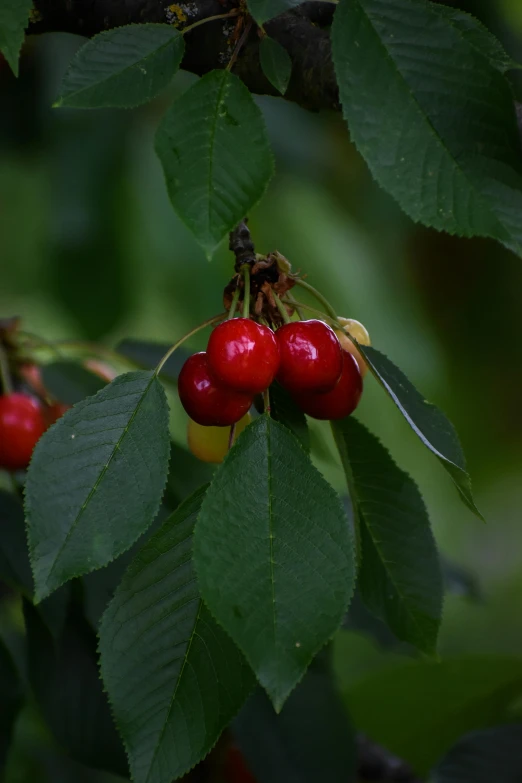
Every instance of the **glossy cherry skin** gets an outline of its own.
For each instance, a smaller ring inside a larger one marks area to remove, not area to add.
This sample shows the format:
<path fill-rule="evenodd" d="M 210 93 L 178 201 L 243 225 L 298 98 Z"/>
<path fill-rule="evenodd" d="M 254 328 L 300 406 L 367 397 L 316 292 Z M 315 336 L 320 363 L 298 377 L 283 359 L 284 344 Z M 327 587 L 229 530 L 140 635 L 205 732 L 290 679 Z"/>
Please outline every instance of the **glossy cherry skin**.
<path fill-rule="evenodd" d="M 235 318 L 219 324 L 211 333 L 207 348 L 208 365 L 213 375 L 219 383 L 232 389 L 253 395 L 265 391 L 272 382 L 279 367 L 279 349 L 274 331 L 247 318 Z"/>
<path fill-rule="evenodd" d="M 0 467 L 12 471 L 25 469 L 29 464 L 33 450 L 37 442 L 46 429 L 46 423 L 39 400 L 22 393 L 14 393 L 0 397 Z"/>
<path fill-rule="evenodd" d="M 276 377 L 281 384 L 291 392 L 302 393 L 309 392 L 320 393 L 328 391 L 334 387 L 340 376 L 342 367 L 342 350 L 335 332 L 324 322 L 312 318 L 312 320 L 291 322 L 278 329 L 276 335 L 280 352 L 280 367 Z"/>
<path fill-rule="evenodd" d="M 343 366 L 340 378 L 334 388 L 328 392 L 319 394 L 313 393 L 294 394 L 294 399 L 297 404 L 307 415 L 320 420 L 333 420 L 342 419 L 351 414 L 358 405 L 363 389 L 363 382 L 357 361 L 351 353 L 343 350 Z"/>
<path fill-rule="evenodd" d="M 209 370 L 206 352 L 201 352 L 193 355 L 187 359 L 180 373 L 178 381 L 178 390 L 181 403 L 191 419 L 203 426 L 229 426 L 240 420 L 247 412 L 252 404 L 252 395 L 234 391 L 218 384 Z"/>

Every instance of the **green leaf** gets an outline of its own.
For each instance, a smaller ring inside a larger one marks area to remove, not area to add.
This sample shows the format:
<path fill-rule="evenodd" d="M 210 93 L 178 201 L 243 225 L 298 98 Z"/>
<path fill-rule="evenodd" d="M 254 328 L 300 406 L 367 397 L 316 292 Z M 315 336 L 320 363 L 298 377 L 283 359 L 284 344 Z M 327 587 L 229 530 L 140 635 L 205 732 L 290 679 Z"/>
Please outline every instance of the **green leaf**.
<path fill-rule="evenodd" d="M 147 542 L 128 569 L 102 620 L 100 631 L 101 670 L 119 730 L 127 748 L 133 780 L 137 783 L 167 783 L 181 776 L 208 753 L 225 727 L 240 708 L 255 683 L 243 657 L 231 640 L 212 618 L 200 597 L 192 562 L 192 537 L 194 524 L 205 492 L 204 487 L 188 499 L 165 523 L 158 533 Z"/>
<path fill-rule="evenodd" d="M 373 374 L 389 395 L 415 433 L 429 450 L 438 458 L 453 480 L 465 505 L 479 518 L 484 520 L 473 500 L 470 478 L 467 469 L 465 458 L 455 428 L 439 408 L 425 400 L 400 369 L 393 364 L 386 356 L 373 347 L 363 346 L 353 341 L 364 356 Z"/>
<path fill-rule="evenodd" d="M 248 8 L 258 25 L 262 25 L 267 21 L 296 6 L 301 4 L 304 0 L 247 0 Z"/>
<path fill-rule="evenodd" d="M 284 96 L 290 80 L 292 68 L 292 62 L 288 53 L 284 47 L 275 40 L 265 35 L 260 42 L 260 61 L 263 72 L 272 85 Z"/>
<path fill-rule="evenodd" d="M 2 0 L 0 7 L 0 51 L 4 56 L 16 77 L 18 74 L 18 63 L 21 50 L 25 35 L 25 29 L 28 23 L 29 17 L 33 4 L 32 0 Z"/>
<path fill-rule="evenodd" d="M 13 494 L 0 489 L 0 579 L 27 596 L 32 596 L 33 590 L 33 583 L 29 559 L 25 527 L 23 506 L 21 500 Z"/>
<path fill-rule="evenodd" d="M 333 56 L 344 114 L 353 140 L 367 162 L 374 177 L 393 196 L 412 219 L 434 228 L 463 236 L 484 236 L 496 239 L 522 255 L 522 158 L 512 93 L 509 83 L 490 61 L 491 45 L 477 42 L 482 32 L 469 30 L 426 0 L 341 0 L 335 14 L 332 36 Z"/>
<path fill-rule="evenodd" d="M 500 42 L 480 21 L 471 15 L 460 10 L 443 5 L 432 4 L 431 8 L 452 24 L 471 45 L 476 49 L 478 53 L 487 57 L 492 65 L 502 73 L 512 69 L 518 69 L 522 67 L 509 56 Z"/>
<path fill-rule="evenodd" d="M 126 338 L 117 345 L 116 350 L 119 354 L 132 360 L 132 361 L 146 369 L 154 369 L 172 345 L 149 341 Z M 161 377 L 177 382 L 177 379 L 183 365 L 190 354 L 185 348 L 180 347 L 172 354 L 163 367 L 161 371 Z"/>
<path fill-rule="evenodd" d="M 10 745 L 14 725 L 23 700 L 23 690 L 19 675 L 10 652 L 0 638 L 0 702 L 1 706 L 0 713 L 0 777 L 4 781 L 4 769 Z"/>
<path fill-rule="evenodd" d="M 46 388 L 54 398 L 65 404 L 73 405 L 89 396 L 93 395 L 105 386 L 106 382 L 99 376 L 91 372 L 80 364 L 73 361 L 61 360 L 42 366 L 42 379 Z"/>
<path fill-rule="evenodd" d="M 332 422 L 332 428 L 346 475 L 354 512 L 355 522 L 360 538 L 360 561 L 358 584 L 364 601 L 375 615 L 386 622 L 398 639 L 409 643 L 428 654 L 435 652 L 442 611 L 443 589 L 440 563 L 427 512 L 416 483 L 406 473 L 399 469 L 381 443 L 355 419 L 348 417 L 341 421 Z"/>
<path fill-rule="evenodd" d="M 291 430 L 294 435 L 301 444 L 306 452 L 310 453 L 310 435 L 305 415 L 297 405 L 288 391 L 275 381 L 270 388 L 270 402 L 272 418 L 284 425 Z"/>
<path fill-rule="evenodd" d="M 162 502 L 159 512 L 152 524 L 127 551 L 106 566 L 82 577 L 83 587 L 83 606 L 85 617 L 94 629 L 98 629 L 102 616 L 115 593 L 127 568 L 147 541 L 157 532 L 173 510 L 166 503 Z"/>
<path fill-rule="evenodd" d="M 124 749 L 112 721 L 108 701 L 99 676 L 96 654 L 96 636 L 76 606 L 70 606 L 66 621 L 58 636 L 53 637 L 43 622 L 37 609 L 24 599 L 24 614 L 27 639 L 29 679 L 32 691 L 49 727 L 59 744 L 77 761 L 88 766 L 109 771 L 127 778 L 128 770 Z"/>
<path fill-rule="evenodd" d="M 174 208 L 210 257 L 214 249 L 225 236 L 261 198 L 274 172 L 274 164 L 262 115 L 248 90 L 238 77 L 224 70 L 210 72 L 191 87 L 171 105 L 157 131 L 156 150 L 163 166 L 169 195 Z"/>
<path fill-rule="evenodd" d="M 315 660 L 304 677 L 290 696 L 279 715 L 275 713 L 269 700 L 260 687 L 247 702 L 232 724 L 232 729 L 244 756 L 258 783 L 317 783 L 322 780 L 331 783 L 351 783 L 355 778 L 355 737 L 345 708 L 329 672 Z"/>
<path fill-rule="evenodd" d="M 184 51 L 183 35 L 172 25 L 147 23 L 120 27 L 98 34 L 83 46 L 75 55 L 63 79 L 60 95 L 54 106 L 68 106 L 78 108 L 116 107 L 121 108 L 133 107 L 149 101 L 168 85 L 179 67 Z"/>
<path fill-rule="evenodd" d="M 356 728 L 410 764 L 422 777 L 465 732 L 487 727 L 508 719 L 510 707 L 522 693 L 522 658 L 487 655 L 467 655 L 436 662 L 424 660 L 389 666 L 360 680 L 345 691 L 346 703 Z"/>
<path fill-rule="evenodd" d="M 462 738 L 450 751 L 443 761 L 438 765 L 430 779 L 434 783 L 493 783 L 519 783 L 522 779 L 522 725 L 505 725 L 478 732 L 471 733 Z"/>
<path fill-rule="evenodd" d="M 292 434 L 282 425 L 263 414 L 244 431 L 219 468 L 204 500 L 195 533 L 194 556 L 202 594 L 211 612 L 244 652 L 260 683 L 264 687 L 278 711 L 305 671 L 313 657 L 340 625 L 354 588 L 354 563 L 351 533 L 339 498 L 315 468 Z"/>
<path fill-rule="evenodd" d="M 26 488 L 26 505 L 30 554 L 38 602 L 69 579 L 104 566 L 127 549 L 150 525 L 157 513 L 167 478 L 169 453 L 168 408 L 163 389 L 152 372 L 133 372 L 120 376 L 94 396 L 79 403 L 50 428 L 36 446 L 28 473 Z"/>

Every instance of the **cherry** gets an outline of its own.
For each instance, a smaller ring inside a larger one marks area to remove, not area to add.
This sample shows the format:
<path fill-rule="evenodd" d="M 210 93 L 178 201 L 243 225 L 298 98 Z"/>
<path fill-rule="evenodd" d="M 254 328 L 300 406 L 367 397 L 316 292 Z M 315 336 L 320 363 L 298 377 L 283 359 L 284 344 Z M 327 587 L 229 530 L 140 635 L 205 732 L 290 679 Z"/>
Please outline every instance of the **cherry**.
<path fill-rule="evenodd" d="M 314 418 L 324 420 L 332 420 L 345 418 L 355 410 L 361 396 L 363 387 L 362 378 L 356 359 L 352 354 L 343 350 L 343 366 L 341 376 L 333 389 L 325 393 L 294 393 L 294 400 L 305 413 Z"/>
<path fill-rule="evenodd" d="M 34 447 L 46 428 L 46 424 L 39 401 L 28 395 L 18 392 L 0 397 L 0 467 L 12 471 L 24 469 L 28 466 Z"/>
<path fill-rule="evenodd" d="M 46 407 L 44 413 L 45 419 L 47 423 L 47 426 L 51 426 L 53 424 L 60 418 L 64 415 L 66 411 L 73 407 L 64 403 L 54 403 Z"/>
<path fill-rule="evenodd" d="M 271 329 L 247 318 L 235 318 L 224 322 L 215 328 L 211 334 L 207 348 L 208 365 L 213 375 L 218 382 L 235 390 L 253 395 L 264 391 L 272 383 L 279 366 L 279 350 L 276 338 Z"/>
<path fill-rule="evenodd" d="M 364 346 L 371 345 L 370 337 L 366 328 L 358 320 L 339 317 L 337 319 L 348 332 L 356 339 L 358 343 Z M 353 355 L 357 361 L 362 377 L 364 377 L 368 370 L 368 366 L 365 360 L 357 348 L 342 330 L 336 330 L 338 338 L 343 349 L 347 351 Z"/>
<path fill-rule="evenodd" d="M 340 344 L 333 330 L 321 320 L 313 320 L 291 322 L 278 329 L 276 335 L 279 346 L 281 360 L 277 380 L 291 392 L 326 392 L 333 388 L 340 376 L 342 368 L 342 354 Z"/>
<path fill-rule="evenodd" d="M 239 421 L 248 411 L 252 403 L 252 396 L 244 393 L 225 388 L 217 383 L 209 370 L 206 352 L 200 352 L 189 357 L 183 366 L 178 379 L 178 390 L 181 403 L 191 419 L 203 426 L 213 426 L 224 427 Z"/>
<path fill-rule="evenodd" d="M 222 462 L 228 451 L 229 445 L 230 432 L 229 428 L 223 427 L 215 427 L 203 426 L 189 418 L 187 430 L 187 440 L 190 451 L 200 460 L 205 462 L 218 464 Z M 251 417 L 248 412 L 237 422 L 235 430 L 234 442 L 240 434 L 251 421 Z"/>

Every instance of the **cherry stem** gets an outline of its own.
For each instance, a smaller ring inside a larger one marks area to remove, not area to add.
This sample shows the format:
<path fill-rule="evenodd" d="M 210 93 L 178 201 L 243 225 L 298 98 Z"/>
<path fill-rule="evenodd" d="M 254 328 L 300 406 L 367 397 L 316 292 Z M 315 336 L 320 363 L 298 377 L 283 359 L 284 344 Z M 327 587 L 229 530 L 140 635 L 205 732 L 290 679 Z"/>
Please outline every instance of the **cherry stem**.
<path fill-rule="evenodd" d="M 139 365 L 127 357 L 108 347 L 89 342 L 70 340 L 62 340 L 46 344 L 57 352 L 61 349 L 84 352 L 92 356 L 104 359 L 108 361 L 122 363 L 127 363 L 137 367 Z"/>
<path fill-rule="evenodd" d="M 250 318 L 250 267 L 246 263 L 243 267 L 244 283 L 243 306 L 243 318 Z"/>
<path fill-rule="evenodd" d="M 281 300 L 275 291 L 272 291 L 272 294 L 277 307 L 285 323 L 290 323 L 291 321 L 290 317 L 286 309 Z M 293 304 L 290 301 L 289 304 Z"/>
<path fill-rule="evenodd" d="M 35 348 L 37 350 L 40 348 L 47 348 L 53 352 L 58 358 L 61 358 L 61 354 L 59 349 L 56 345 L 33 333 L 22 330 L 18 330 L 17 335 L 22 338 L 25 338 L 30 344 L 31 348 Z M 26 345 L 22 345 L 21 348 L 26 348 Z"/>
<path fill-rule="evenodd" d="M 12 394 L 13 390 L 13 386 L 6 352 L 4 348 L 0 344 L 0 379 L 2 386 L 2 390 L 3 394 L 7 395 Z"/>
<path fill-rule="evenodd" d="M 236 423 L 235 423 L 230 427 L 230 431 L 228 445 L 228 450 L 230 450 L 234 442 L 235 438 L 236 427 Z"/>
<path fill-rule="evenodd" d="M 157 377 L 165 364 L 172 355 L 184 342 L 202 329 L 226 318 L 227 313 L 221 313 L 205 321 L 187 333 L 174 344 L 171 347 L 162 358 L 155 369 L 154 374 Z"/>
<path fill-rule="evenodd" d="M 180 31 L 183 36 L 197 27 L 206 23 L 223 19 L 232 18 L 239 14 L 239 9 L 234 9 L 228 13 L 216 15 L 204 18 L 197 21 Z"/>
<path fill-rule="evenodd" d="M 309 311 L 324 318 L 326 321 L 330 322 L 336 326 L 340 330 L 354 341 L 347 329 L 340 323 L 337 317 L 333 317 L 317 309 L 299 302 L 299 307 Z M 295 306 L 293 302 L 287 299 L 283 299 L 282 301 L 293 306 Z"/>
<path fill-rule="evenodd" d="M 234 318 L 236 311 L 240 293 L 239 285 L 234 292 L 231 304 L 228 315 L 228 319 Z"/>
<path fill-rule="evenodd" d="M 295 278 L 295 284 L 301 287 L 306 290 L 318 300 L 324 307 L 329 316 L 335 320 L 337 320 L 337 315 L 334 309 L 328 301 L 319 291 L 309 284 L 300 278 Z"/>
<path fill-rule="evenodd" d="M 247 39 L 253 24 L 251 19 L 246 25 L 245 29 L 242 34 L 228 63 L 225 70 L 231 72 L 232 69 L 243 46 Z"/>
<path fill-rule="evenodd" d="M 264 413 L 270 415 L 271 413 L 270 399 L 269 395 L 269 391 L 267 388 L 263 393 Z"/>
<path fill-rule="evenodd" d="M 300 320 L 304 320 L 302 312 L 300 308 L 301 306 L 300 304 L 291 293 L 287 293 L 287 297 L 290 303 L 291 302 L 299 316 Z"/>

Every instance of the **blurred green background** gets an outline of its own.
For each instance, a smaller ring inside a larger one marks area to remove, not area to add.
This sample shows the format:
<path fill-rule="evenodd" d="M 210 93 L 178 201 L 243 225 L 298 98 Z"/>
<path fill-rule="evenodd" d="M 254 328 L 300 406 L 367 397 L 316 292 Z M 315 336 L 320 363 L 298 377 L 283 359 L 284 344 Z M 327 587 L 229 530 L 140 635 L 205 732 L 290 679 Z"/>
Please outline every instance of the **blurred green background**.
<path fill-rule="evenodd" d="M 261 204 L 250 214 L 250 225 L 258 252 L 278 249 L 329 298 L 340 315 L 360 319 L 369 329 L 373 343 L 399 365 L 426 397 L 440 406 L 457 426 L 468 460 L 477 502 L 488 522 L 483 526 L 463 506 L 442 467 L 422 447 L 376 383 L 369 376 L 358 416 L 383 440 L 401 466 L 416 478 L 424 495 L 441 550 L 452 561 L 468 568 L 479 580 L 484 600 L 476 603 L 452 594 L 446 600 L 440 647 L 441 655 L 468 652 L 520 653 L 522 649 L 522 524 L 522 260 L 489 241 L 453 238 L 413 225 L 370 177 L 339 116 L 310 114 L 281 100 L 260 98 L 277 160 L 277 174 Z M 126 112 L 55 110 L 50 107 L 69 59 L 83 39 L 55 33 L 26 42 L 18 82 L 3 63 L 0 72 L 0 316 L 21 315 L 25 329 L 48 339 L 74 338 L 96 340 L 112 345 L 125 336 L 173 342 L 196 324 L 221 310 L 222 290 L 232 273 L 233 260 L 225 244 L 210 263 L 171 209 L 153 145 L 153 132 L 172 95 L 183 90 L 195 77 L 179 73 L 169 94 L 139 110 Z M 476 14 L 499 36 L 514 59 L 522 63 L 522 5 L 519 0 L 470 2 L 457 5 Z M 328 431 L 316 424 L 317 462 L 340 491 L 343 486 L 341 473 L 329 455 Z M 186 418 L 172 397 L 173 438 L 184 444 Z M 380 665 L 363 645 L 359 663 L 350 667 L 353 678 L 368 666 Z M 519 98 L 522 83 L 515 72 L 513 82 Z M 191 345 L 203 348 L 205 335 Z"/>

